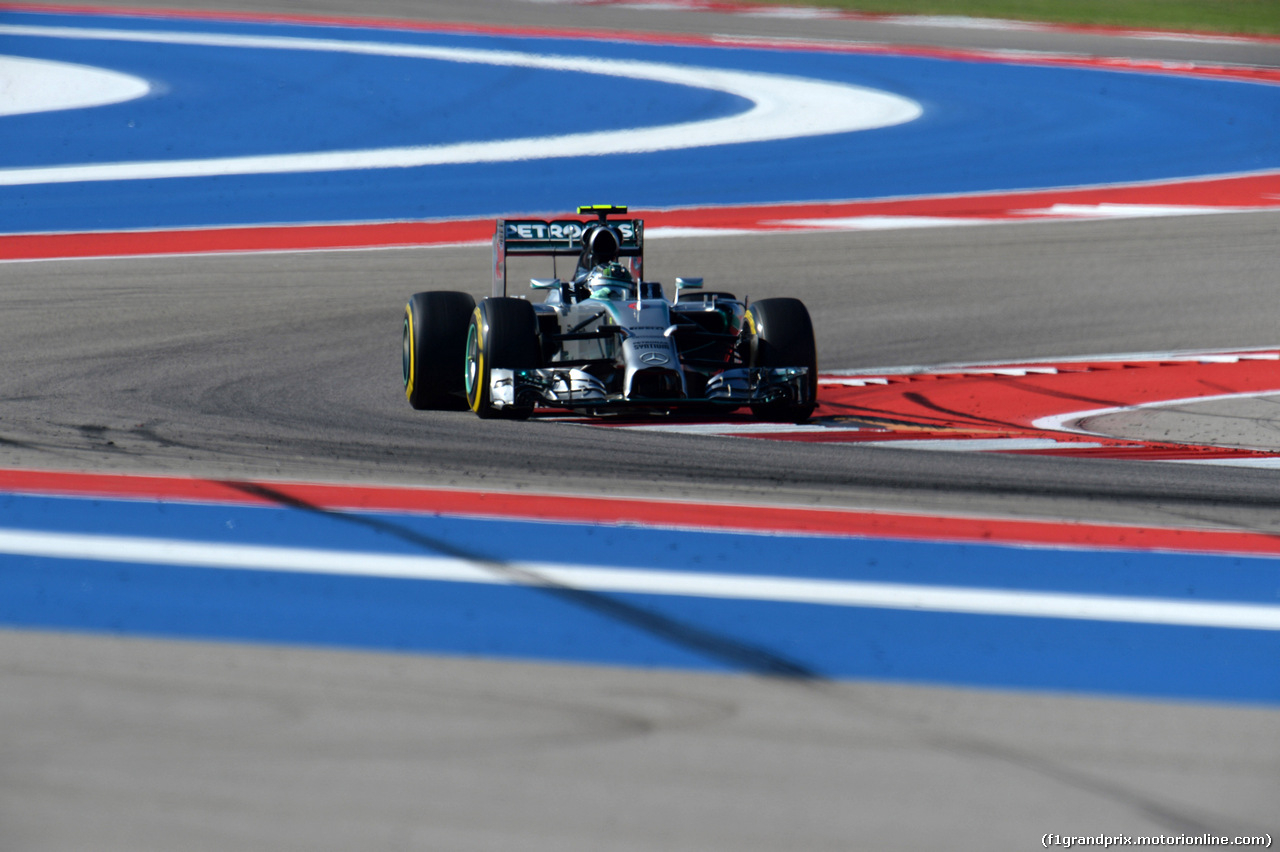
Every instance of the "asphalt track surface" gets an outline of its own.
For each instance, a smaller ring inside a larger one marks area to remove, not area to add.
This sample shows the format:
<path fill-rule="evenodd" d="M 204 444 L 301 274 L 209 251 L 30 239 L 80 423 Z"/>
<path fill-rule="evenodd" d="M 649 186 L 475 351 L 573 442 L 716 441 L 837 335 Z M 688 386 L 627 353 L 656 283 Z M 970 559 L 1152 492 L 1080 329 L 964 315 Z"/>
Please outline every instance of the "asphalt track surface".
<path fill-rule="evenodd" d="M 0 847 L 7 849 L 443 848 L 452 849 L 668 849 L 1031 848 L 1044 834 L 1273 833 L 1280 790 L 1280 718 L 1274 710 L 880 685 L 836 683 L 11 632 L 0 634 Z M 433 286 L 487 292 L 488 248 L 441 249 L 0 264 L 0 339 L 5 340 L 0 466 L 459 486 L 971 512 L 1275 531 L 1280 492 L 1272 472 L 1191 466 L 757 443 L 687 435 L 622 434 L 548 422 L 480 424 L 469 414 L 411 412 L 400 395 L 399 332 L 404 296 Z M 1244 215 L 932 230 L 652 241 L 648 266 L 660 279 L 687 272 L 729 282 L 752 297 L 800 295 L 815 314 L 823 369 L 1276 344 L 1275 256 L 1280 215 Z M 1103 40 L 1096 37 L 776 20 L 499 2 L 385 3 L 353 10 L 336 4 L 251 4 L 254 11 L 358 14 L 498 23 L 787 35 L 984 47 L 1013 46 L 1159 58 L 1280 64 L 1275 46 Z"/>

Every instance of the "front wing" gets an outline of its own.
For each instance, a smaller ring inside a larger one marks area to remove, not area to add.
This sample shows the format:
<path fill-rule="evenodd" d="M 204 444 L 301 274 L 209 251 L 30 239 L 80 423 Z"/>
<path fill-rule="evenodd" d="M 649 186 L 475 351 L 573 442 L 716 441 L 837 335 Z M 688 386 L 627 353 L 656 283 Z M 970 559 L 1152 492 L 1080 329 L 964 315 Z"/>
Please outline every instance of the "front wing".
<path fill-rule="evenodd" d="M 495 408 L 534 407 L 597 410 L 640 408 L 662 410 L 713 405 L 733 408 L 748 405 L 765 405 L 776 404 L 803 405 L 811 402 L 807 367 L 776 367 L 772 368 L 735 368 L 722 371 L 709 379 L 705 395 L 697 397 L 665 398 L 628 398 L 620 394 L 607 394 L 598 379 L 582 370 L 549 368 L 517 370 L 496 368 L 490 369 L 490 398 Z"/>

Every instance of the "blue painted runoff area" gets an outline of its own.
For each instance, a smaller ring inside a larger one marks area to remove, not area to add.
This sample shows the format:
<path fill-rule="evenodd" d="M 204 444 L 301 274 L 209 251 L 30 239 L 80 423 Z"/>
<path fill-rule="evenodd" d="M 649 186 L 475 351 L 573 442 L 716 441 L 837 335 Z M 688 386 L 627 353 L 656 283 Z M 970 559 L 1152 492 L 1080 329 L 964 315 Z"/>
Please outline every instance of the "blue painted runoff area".
<path fill-rule="evenodd" d="M 1026 593 L 1062 593 L 1126 599 L 1280 607 L 1280 559 L 1268 558 L 796 535 L 732 533 L 505 520 L 482 520 L 414 514 L 337 512 L 302 508 L 0 495 L 0 625 L 13 628 L 288 644 L 402 652 L 764 674 L 818 680 L 874 680 L 1280 705 L 1280 630 L 1250 629 L 933 611 L 663 593 L 602 591 L 569 585 L 537 586 L 361 575 L 359 562 L 377 556 L 447 558 L 505 576 L 509 566 L 534 564 L 648 572 L 645 576 L 714 575 L 731 584 L 745 578 L 816 579 Z M 37 534 L 44 540 L 154 542 L 349 554 L 353 573 L 199 566 L 92 553 L 58 557 L 25 555 L 4 542 L 12 533 Z"/>
<path fill-rule="evenodd" d="M 515 51 L 545 55 L 634 60 L 697 68 L 744 70 L 852 84 L 913 99 L 925 110 L 920 118 L 898 126 L 831 135 L 656 152 L 349 171 L 0 186 L 0 233 L 479 217 L 508 213 L 571 210 L 585 199 L 614 198 L 637 207 L 757 204 L 985 192 L 1170 179 L 1280 168 L 1280 86 L 1083 68 L 1039 67 L 918 57 L 444 33 L 387 29 L 5 12 L 0 22 L 13 26 L 223 33 Z M 451 144 L 657 126 L 740 114 L 751 106 L 743 97 L 701 88 L 605 75 L 347 53 L 109 41 L 17 33 L 4 35 L 5 55 L 70 62 L 132 74 L 153 82 L 152 95 L 109 106 L 0 117 L 0 169 Z"/>

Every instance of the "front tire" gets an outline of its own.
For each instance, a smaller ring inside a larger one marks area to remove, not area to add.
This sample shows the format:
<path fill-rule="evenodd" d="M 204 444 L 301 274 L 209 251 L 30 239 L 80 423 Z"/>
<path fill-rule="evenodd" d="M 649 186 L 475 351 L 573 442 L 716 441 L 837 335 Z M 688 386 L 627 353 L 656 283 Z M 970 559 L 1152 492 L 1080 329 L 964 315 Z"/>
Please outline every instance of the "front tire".
<path fill-rule="evenodd" d="M 461 410 L 465 408 L 465 388 L 456 368 L 457 358 L 464 350 L 469 319 L 476 303 L 469 294 L 451 291 L 418 292 L 411 297 L 405 309 L 402 338 L 403 358 L 403 378 L 406 397 L 413 408 L 420 410 Z"/>
<path fill-rule="evenodd" d="M 754 333 L 751 345 L 750 363 L 751 367 L 808 367 L 808 401 L 803 403 L 787 402 L 753 405 L 751 409 L 754 416 L 760 419 L 789 422 L 802 422 L 810 417 L 816 406 L 817 384 L 817 362 L 815 337 L 810 316 L 804 304 L 798 299 L 782 297 L 760 300 L 750 305 L 749 312 Z"/>
<path fill-rule="evenodd" d="M 528 417 L 532 412 L 532 406 L 512 407 L 499 410 L 493 407 L 491 397 L 491 371 L 496 368 L 513 369 L 535 369 L 539 364 L 539 347 L 537 318 L 533 306 L 525 300 L 503 297 L 491 297 L 483 300 L 474 308 L 466 334 L 463 383 L 469 408 L 482 418 L 506 416 L 518 418 Z"/>

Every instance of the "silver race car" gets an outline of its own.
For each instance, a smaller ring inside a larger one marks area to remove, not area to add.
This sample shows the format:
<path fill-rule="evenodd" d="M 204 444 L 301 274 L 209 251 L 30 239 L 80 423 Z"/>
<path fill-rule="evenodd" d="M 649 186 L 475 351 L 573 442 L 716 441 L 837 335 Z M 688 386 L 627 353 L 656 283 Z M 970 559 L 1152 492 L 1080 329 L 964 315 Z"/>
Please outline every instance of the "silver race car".
<path fill-rule="evenodd" d="M 482 417 L 525 417 L 542 408 L 574 411 L 588 415 L 686 412 L 709 413 L 747 407 L 760 419 L 798 422 L 809 418 L 815 406 L 817 385 L 816 347 L 810 316 L 804 304 L 795 298 L 768 298 L 749 304 L 729 293 L 702 290 L 702 278 L 676 277 L 671 299 L 661 283 L 643 278 L 644 221 L 640 219 L 609 219 L 626 214 L 627 207 L 594 205 L 578 208 L 579 215 L 594 214 L 595 220 L 498 220 L 493 246 L 494 274 L 492 296 L 477 303 L 467 292 L 432 291 L 413 294 L 406 307 L 403 328 L 403 372 L 406 397 L 415 409 L 470 409 Z M 551 256 L 576 256 L 574 276 L 531 279 L 530 287 L 546 295 L 542 303 L 507 296 L 506 261 L 511 256 Z"/>

